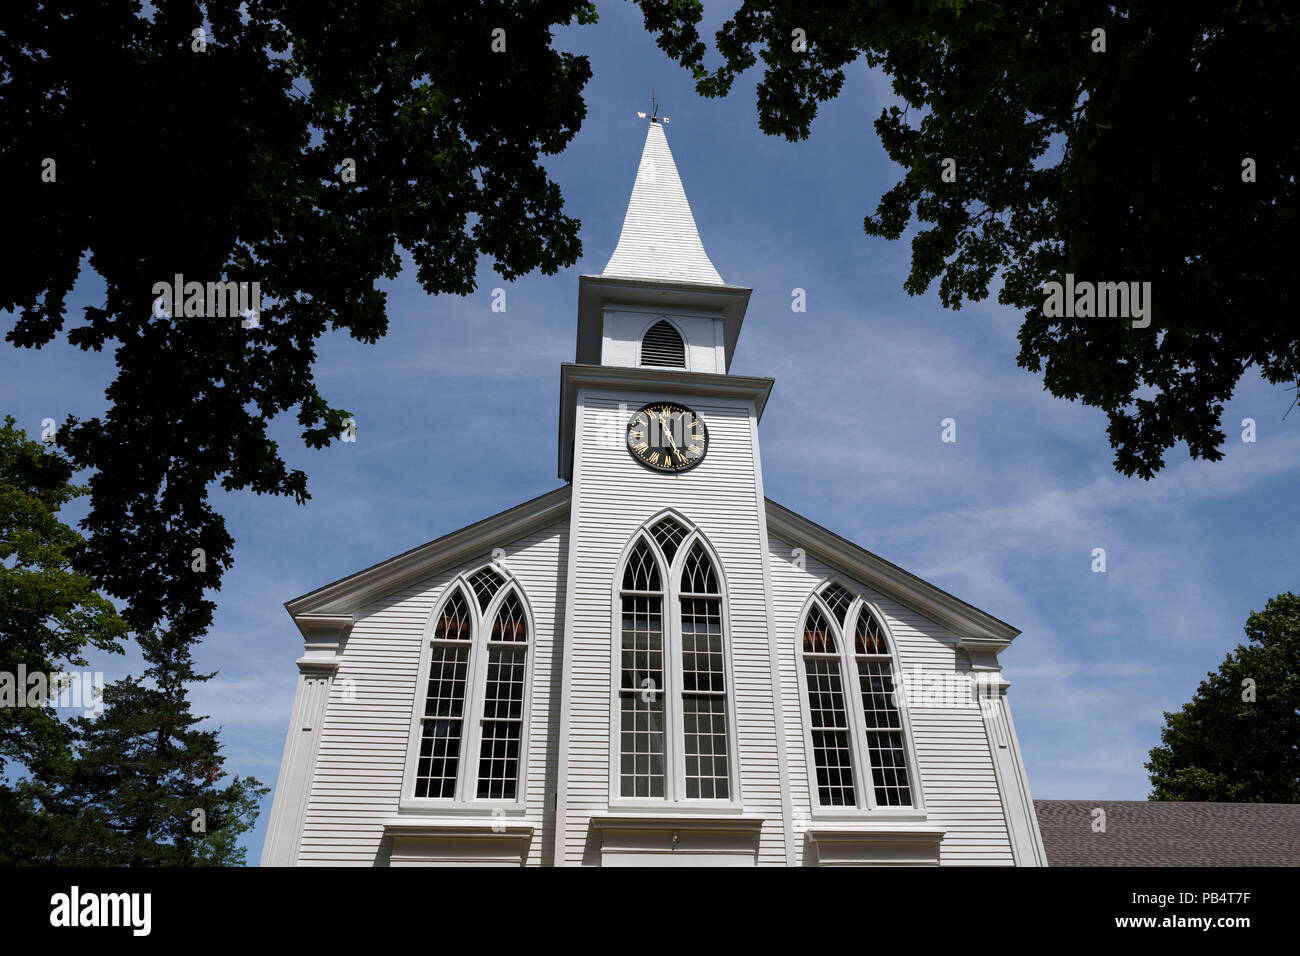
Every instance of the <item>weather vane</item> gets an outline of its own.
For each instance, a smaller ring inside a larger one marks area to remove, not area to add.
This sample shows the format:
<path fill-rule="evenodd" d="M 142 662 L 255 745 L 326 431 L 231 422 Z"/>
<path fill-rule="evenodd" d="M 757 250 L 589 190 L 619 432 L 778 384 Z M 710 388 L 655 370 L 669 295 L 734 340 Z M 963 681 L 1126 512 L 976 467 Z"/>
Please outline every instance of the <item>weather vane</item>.
<path fill-rule="evenodd" d="M 652 88 L 652 109 L 649 117 L 652 122 L 661 122 L 666 124 L 670 121 L 668 117 L 664 116 L 659 116 L 657 110 L 657 102 Z M 637 115 L 641 118 L 647 118 L 647 113 L 638 111 Z"/>

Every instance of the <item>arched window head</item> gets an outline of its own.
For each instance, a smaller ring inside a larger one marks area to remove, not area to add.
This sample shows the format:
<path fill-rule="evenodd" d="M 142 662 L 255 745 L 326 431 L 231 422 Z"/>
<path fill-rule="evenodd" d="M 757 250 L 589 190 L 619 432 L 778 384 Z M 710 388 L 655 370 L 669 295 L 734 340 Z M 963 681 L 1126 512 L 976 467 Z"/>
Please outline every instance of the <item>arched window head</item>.
<path fill-rule="evenodd" d="M 641 539 L 634 548 L 626 565 L 623 581 L 623 591 L 661 591 L 661 587 L 659 570 L 649 546 L 645 540 Z"/>
<path fill-rule="evenodd" d="M 820 594 L 826 604 L 834 614 L 841 626 L 845 624 L 848 609 L 854 599 L 847 590 L 837 583 L 831 582 L 821 589 Z"/>
<path fill-rule="evenodd" d="M 641 345 L 641 365 L 646 366 L 655 366 L 679 368 L 686 368 L 685 347 L 680 334 L 674 326 L 666 320 L 661 319 L 646 332 Z"/>
<path fill-rule="evenodd" d="M 480 610 L 485 611 L 487 606 L 505 581 L 504 577 L 489 567 L 484 567 L 470 576 L 469 582 L 479 601 Z"/>
<path fill-rule="evenodd" d="M 719 594 L 718 585 L 712 564 L 698 540 L 692 547 L 686 559 L 682 572 L 681 591 L 686 594 Z"/>
<path fill-rule="evenodd" d="M 651 526 L 650 532 L 664 554 L 667 563 L 671 564 L 681 543 L 688 532 L 683 525 L 670 516 L 666 516 Z"/>

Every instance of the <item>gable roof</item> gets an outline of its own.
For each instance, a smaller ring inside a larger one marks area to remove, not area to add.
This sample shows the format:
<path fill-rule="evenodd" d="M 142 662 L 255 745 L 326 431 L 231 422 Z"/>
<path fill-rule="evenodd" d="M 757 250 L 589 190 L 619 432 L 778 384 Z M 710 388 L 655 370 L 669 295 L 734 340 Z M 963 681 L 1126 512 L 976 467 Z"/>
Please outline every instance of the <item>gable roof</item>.
<path fill-rule="evenodd" d="M 362 606 L 374 598 L 403 586 L 410 581 L 460 563 L 484 552 L 493 542 L 511 540 L 538 528 L 563 519 L 568 515 L 572 486 L 566 485 L 555 490 L 412 549 L 286 602 L 285 607 L 293 617 L 346 614 Z"/>
<path fill-rule="evenodd" d="M 725 284 L 703 248 L 695 222 L 661 124 L 650 122 L 639 167 L 618 243 L 602 274 L 606 278 L 642 279 L 717 285 Z"/>
<path fill-rule="evenodd" d="M 1288 804 L 1146 801 L 1035 800 L 1034 804 L 1049 866 L 1300 866 L 1300 805 Z M 1105 832 L 1093 832 L 1094 811 L 1099 808 L 1105 812 Z"/>
<path fill-rule="evenodd" d="M 1021 632 L 1012 626 L 800 515 L 769 499 L 765 499 L 769 532 L 777 534 L 819 555 L 829 564 L 873 587 L 956 632 L 959 636 L 959 646 L 971 652 L 991 651 L 995 654 L 1006 647 Z"/>

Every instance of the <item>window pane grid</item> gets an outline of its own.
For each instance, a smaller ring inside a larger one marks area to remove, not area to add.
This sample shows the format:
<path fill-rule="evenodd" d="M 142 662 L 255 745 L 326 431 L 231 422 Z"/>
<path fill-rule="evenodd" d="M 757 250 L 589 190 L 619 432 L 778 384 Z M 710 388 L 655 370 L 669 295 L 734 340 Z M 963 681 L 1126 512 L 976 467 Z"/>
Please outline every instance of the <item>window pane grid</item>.
<path fill-rule="evenodd" d="M 425 709 L 421 731 L 422 736 L 416 778 L 416 797 L 454 797 L 461 743 L 465 687 L 470 649 L 467 644 L 433 644 Z"/>
<path fill-rule="evenodd" d="M 665 744 L 662 612 L 662 597 L 658 595 L 622 596 L 620 707 L 620 794 L 626 797 L 661 798 L 665 796 Z"/>
<path fill-rule="evenodd" d="M 849 723 L 839 659 L 832 654 L 804 654 L 808 699 L 819 802 L 824 806 L 855 806 L 856 802 L 849 731 Z M 826 624 L 815 607 L 809 615 L 809 627 Z M 805 645 L 819 646 L 821 638 L 809 639 L 806 633 Z M 834 650 L 834 639 L 828 629 L 823 634 Z"/>
<path fill-rule="evenodd" d="M 728 748 L 725 677 L 721 618 L 721 602 L 719 598 L 683 598 L 681 600 L 685 796 L 691 799 L 727 799 L 729 795 Z"/>

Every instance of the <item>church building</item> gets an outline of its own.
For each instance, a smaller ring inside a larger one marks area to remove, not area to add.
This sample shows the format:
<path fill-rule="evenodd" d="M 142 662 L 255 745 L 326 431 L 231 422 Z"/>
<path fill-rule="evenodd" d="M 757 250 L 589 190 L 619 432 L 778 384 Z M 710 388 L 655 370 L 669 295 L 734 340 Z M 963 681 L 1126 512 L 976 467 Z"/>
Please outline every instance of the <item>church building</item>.
<path fill-rule="evenodd" d="M 560 367 L 558 489 L 287 602 L 304 641 L 294 704 L 262 858 L 263 865 L 747 865 L 1046 865 L 1045 855 L 998 659 L 1019 631 L 765 497 L 758 430 L 774 380 L 729 374 L 752 289 L 724 282 L 704 250 L 660 121 L 652 117 L 621 235 L 604 272 L 579 279 L 575 361 Z"/>

